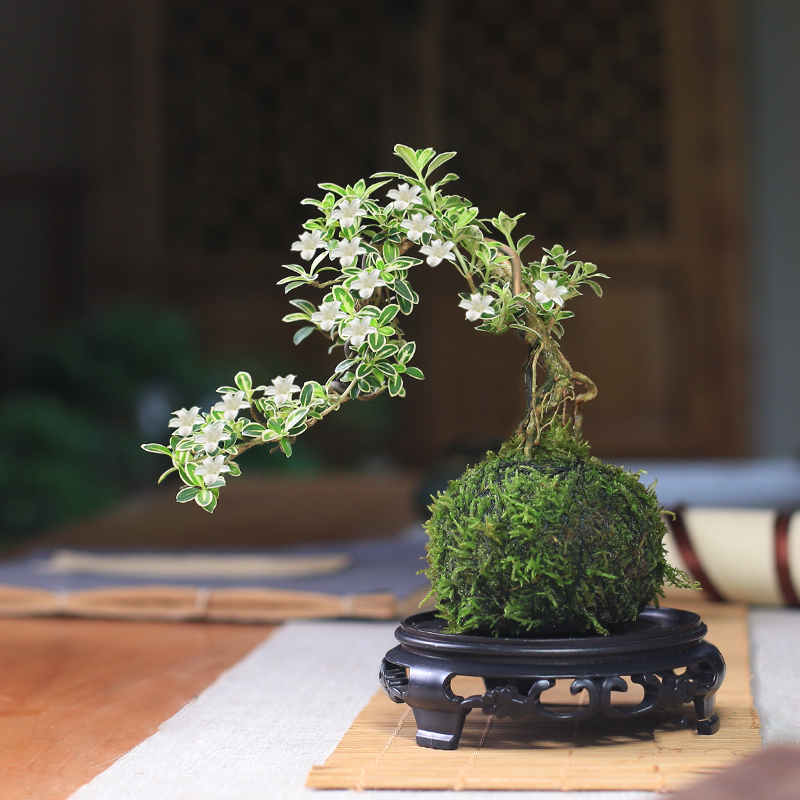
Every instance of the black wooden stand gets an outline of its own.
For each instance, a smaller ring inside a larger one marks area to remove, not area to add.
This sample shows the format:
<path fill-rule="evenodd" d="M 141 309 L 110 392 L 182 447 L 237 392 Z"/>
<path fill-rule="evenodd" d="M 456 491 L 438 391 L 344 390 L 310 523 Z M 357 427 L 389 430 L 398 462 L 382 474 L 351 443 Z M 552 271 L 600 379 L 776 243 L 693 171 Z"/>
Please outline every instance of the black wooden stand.
<path fill-rule="evenodd" d="M 698 734 L 715 734 L 721 722 L 714 712 L 715 694 L 725 676 L 725 663 L 718 649 L 703 639 L 708 630 L 698 615 L 683 610 L 647 607 L 632 624 L 607 636 L 598 635 L 507 639 L 442 633 L 445 623 L 430 612 L 404 618 L 394 634 L 401 644 L 388 652 L 380 668 L 380 681 L 392 701 L 406 703 L 413 709 L 418 729 L 416 740 L 419 745 L 439 749 L 457 749 L 466 715 L 474 708 L 501 718 L 531 716 L 573 720 L 598 713 L 619 717 L 635 716 L 655 709 L 676 710 L 688 702 L 694 705 Z M 588 703 L 575 707 L 547 707 L 539 696 L 563 678 L 572 679 L 571 693 L 587 692 Z M 482 677 L 487 692 L 465 698 L 454 694 L 449 685 L 455 675 Z M 614 706 L 611 693 L 628 691 L 623 675 L 644 688 L 644 698 L 635 706 Z M 685 667 L 681 675 L 674 671 Z"/>

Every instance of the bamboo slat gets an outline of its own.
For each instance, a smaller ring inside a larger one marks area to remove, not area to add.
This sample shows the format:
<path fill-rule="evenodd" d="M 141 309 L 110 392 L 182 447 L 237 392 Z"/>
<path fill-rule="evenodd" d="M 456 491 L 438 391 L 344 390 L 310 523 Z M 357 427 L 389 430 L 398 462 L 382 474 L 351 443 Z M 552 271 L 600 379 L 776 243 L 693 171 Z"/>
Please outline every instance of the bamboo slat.
<path fill-rule="evenodd" d="M 468 716 L 458 750 L 436 751 L 415 745 L 416 726 L 409 707 L 392 703 L 380 690 L 366 706 L 323 766 L 313 766 L 306 785 L 318 789 L 529 790 L 627 790 L 674 791 L 761 749 L 758 718 L 753 706 L 749 685 L 750 668 L 745 606 L 698 602 L 691 609 L 700 612 L 709 629 L 708 640 L 718 646 L 727 662 L 727 677 L 718 694 L 717 709 L 723 724 L 714 736 L 699 736 L 680 714 L 655 713 L 632 719 L 596 717 L 580 722 L 535 719 L 515 720 L 489 718 L 475 711 Z M 458 695 L 483 691 L 479 679 L 454 678 L 453 689 Z M 577 702 L 560 683 L 543 697 L 543 701 L 562 703 Z M 639 701 L 632 687 L 630 702 Z"/>

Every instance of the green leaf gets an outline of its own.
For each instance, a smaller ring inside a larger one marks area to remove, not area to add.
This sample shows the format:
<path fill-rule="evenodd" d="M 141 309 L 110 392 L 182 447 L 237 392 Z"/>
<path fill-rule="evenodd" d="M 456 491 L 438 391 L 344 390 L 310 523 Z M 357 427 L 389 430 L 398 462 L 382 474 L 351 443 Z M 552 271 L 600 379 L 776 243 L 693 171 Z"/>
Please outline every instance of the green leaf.
<path fill-rule="evenodd" d="M 355 359 L 346 359 L 338 363 L 334 370 L 334 374 L 339 374 L 345 372 L 350 369 L 355 362 Z"/>
<path fill-rule="evenodd" d="M 414 356 L 416 349 L 416 343 L 412 341 L 403 345 L 398 354 L 397 359 L 400 363 L 406 363 Z"/>
<path fill-rule="evenodd" d="M 516 244 L 516 251 L 518 255 L 536 238 L 532 235 L 526 235 L 521 238 Z"/>
<path fill-rule="evenodd" d="M 147 452 L 167 455 L 171 457 L 172 454 L 169 448 L 161 444 L 155 443 L 148 444 L 142 444 L 141 448 Z"/>
<path fill-rule="evenodd" d="M 435 154 L 435 151 L 431 148 L 424 148 L 426 149 L 417 150 L 415 155 L 416 155 L 418 165 L 420 170 L 426 165 Z"/>
<path fill-rule="evenodd" d="M 450 152 L 441 153 L 431 162 L 426 171 L 426 177 L 428 176 L 439 167 L 451 159 L 457 154 L 454 150 Z"/>
<path fill-rule="evenodd" d="M 377 172 L 370 176 L 372 178 L 387 178 L 391 179 L 396 178 L 406 180 L 407 178 L 402 174 L 397 172 L 387 171 L 382 172 Z"/>
<path fill-rule="evenodd" d="M 603 292 L 602 288 L 596 281 L 590 280 L 586 280 L 585 283 L 589 285 L 593 290 L 598 297 L 603 297 Z"/>
<path fill-rule="evenodd" d="M 394 153 L 402 159 L 416 173 L 419 171 L 417 157 L 415 151 L 411 148 L 405 145 L 399 144 L 395 144 Z"/>
<path fill-rule="evenodd" d="M 253 437 L 260 438 L 266 429 L 264 426 L 258 423 L 250 422 L 242 428 L 242 436 Z"/>
<path fill-rule="evenodd" d="M 372 195 L 378 189 L 390 182 L 389 180 L 384 180 L 370 185 L 366 188 L 365 195 L 368 196 Z M 370 177 L 375 177 L 374 175 Z"/>
<path fill-rule="evenodd" d="M 192 462 L 187 462 L 187 463 L 179 467 L 179 472 L 185 483 L 197 486 L 204 486 L 204 483 L 201 477 L 195 474 L 196 464 Z"/>
<path fill-rule="evenodd" d="M 293 344 L 298 345 L 312 333 L 316 330 L 316 326 L 304 326 L 296 331 L 293 336 Z"/>
<path fill-rule="evenodd" d="M 390 378 L 397 375 L 397 371 L 393 365 L 383 362 L 379 362 L 374 365 L 375 370 Z"/>
<path fill-rule="evenodd" d="M 317 185 L 323 190 L 333 192 L 340 195 L 340 196 L 344 196 L 346 193 L 345 189 L 333 183 L 321 183 Z"/>
<path fill-rule="evenodd" d="M 298 308 L 302 311 L 309 315 L 310 315 L 316 311 L 316 308 L 313 303 L 307 300 L 303 299 L 293 299 L 289 301 L 291 305 Z"/>
<path fill-rule="evenodd" d="M 389 304 L 382 309 L 379 315 L 378 320 L 379 326 L 384 326 L 389 324 L 396 316 L 400 310 L 398 304 Z"/>
<path fill-rule="evenodd" d="M 185 486 L 176 494 L 176 501 L 180 503 L 185 503 L 193 500 L 202 491 L 200 487 L 196 486 Z"/>
<path fill-rule="evenodd" d="M 330 290 L 334 300 L 338 301 L 344 305 L 346 310 L 352 309 L 352 305 L 353 299 L 351 294 L 344 288 L 340 286 L 335 286 Z"/>
<path fill-rule="evenodd" d="M 401 296 L 397 297 L 398 302 L 401 312 L 405 315 L 409 315 L 413 309 L 414 304 L 410 301 Z"/>
<path fill-rule="evenodd" d="M 287 458 L 291 457 L 293 451 L 291 443 L 286 439 L 281 439 L 279 444 L 282 451 Z"/>
<path fill-rule="evenodd" d="M 300 403 L 305 406 L 307 406 L 311 404 L 314 394 L 314 384 L 308 381 L 302 388 L 300 395 Z"/>
<path fill-rule="evenodd" d="M 166 477 L 178 469 L 178 468 L 174 466 L 164 472 L 159 478 L 157 482 L 157 484 L 161 484 Z"/>
<path fill-rule="evenodd" d="M 236 373 L 235 380 L 236 386 L 242 391 L 246 392 L 252 390 L 252 379 L 249 373 L 243 371 Z"/>
<path fill-rule="evenodd" d="M 399 348 L 397 344 L 392 342 L 388 342 L 375 354 L 375 358 L 380 360 L 384 360 L 390 358 L 398 352 Z"/>
<path fill-rule="evenodd" d="M 374 351 L 378 351 L 386 342 L 386 337 L 380 333 L 375 334 L 369 334 L 368 338 L 368 342 L 370 349 Z"/>
<path fill-rule="evenodd" d="M 204 489 L 197 494 L 195 498 L 196 503 L 211 513 L 216 506 L 216 498 L 211 489 Z"/>
<path fill-rule="evenodd" d="M 415 302 L 415 294 L 410 285 L 406 282 L 398 279 L 395 283 L 394 288 L 398 299 L 403 299 L 412 304 Z"/>
<path fill-rule="evenodd" d="M 437 189 L 442 186 L 448 183 L 459 179 L 459 176 L 453 173 L 447 173 L 443 178 L 439 179 L 439 181 L 434 185 L 434 189 Z"/>
<path fill-rule="evenodd" d="M 467 226 L 476 218 L 479 212 L 478 208 L 473 207 L 464 210 L 460 215 L 456 224 L 460 228 Z"/>
<path fill-rule="evenodd" d="M 412 367 L 407 367 L 405 372 L 408 376 L 418 380 L 424 380 L 424 374 L 419 368 L 411 366 Z"/>
<path fill-rule="evenodd" d="M 389 379 L 388 383 L 390 396 L 396 396 L 400 394 L 403 390 L 403 384 L 402 379 L 398 376 Z"/>
<path fill-rule="evenodd" d="M 295 409 L 286 419 L 285 426 L 288 430 L 294 427 L 303 420 L 304 420 L 307 414 L 307 409 L 303 408 Z"/>
<path fill-rule="evenodd" d="M 229 474 L 233 477 L 237 477 L 241 475 L 241 469 L 239 465 L 234 461 L 227 463 L 230 468 L 230 472 Z"/>
<path fill-rule="evenodd" d="M 285 294 L 287 294 L 293 290 L 301 286 L 305 285 L 306 281 L 292 281 L 287 283 L 285 287 Z"/>

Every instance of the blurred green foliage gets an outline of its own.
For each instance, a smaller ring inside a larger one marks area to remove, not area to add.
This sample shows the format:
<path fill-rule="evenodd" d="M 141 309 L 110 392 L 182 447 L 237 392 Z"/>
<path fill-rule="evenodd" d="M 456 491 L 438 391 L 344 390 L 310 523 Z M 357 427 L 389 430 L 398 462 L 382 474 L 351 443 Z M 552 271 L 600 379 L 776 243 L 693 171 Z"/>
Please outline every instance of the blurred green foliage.
<path fill-rule="evenodd" d="M 29 532 L 66 523 L 105 509 L 137 490 L 148 489 L 168 465 L 139 449 L 142 441 L 168 441 L 168 420 L 173 409 L 216 402 L 215 388 L 230 382 L 243 353 L 216 358 L 204 354 L 192 326 L 182 314 L 166 308 L 131 304 L 100 312 L 72 325 L 46 332 L 33 346 L 14 390 L 0 398 L 4 434 L 0 439 L 0 544 Z M 356 465 L 380 450 L 392 418 L 384 404 L 356 404 L 337 415 L 326 438 L 299 442 L 292 460 L 259 447 L 241 457 L 245 471 L 307 472 L 326 467 Z M 247 356 L 249 368 L 264 380 L 280 373 L 280 357 L 271 362 Z"/>

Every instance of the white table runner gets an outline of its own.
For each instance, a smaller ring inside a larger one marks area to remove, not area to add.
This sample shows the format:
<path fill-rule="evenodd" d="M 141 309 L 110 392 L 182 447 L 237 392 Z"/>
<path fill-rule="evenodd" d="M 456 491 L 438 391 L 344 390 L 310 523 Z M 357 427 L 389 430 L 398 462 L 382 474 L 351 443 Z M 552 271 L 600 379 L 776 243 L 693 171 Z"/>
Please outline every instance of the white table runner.
<path fill-rule="evenodd" d="M 159 731 L 72 795 L 70 800 L 294 800 L 336 800 L 358 794 L 350 791 L 314 791 L 303 786 L 311 765 L 323 763 L 377 687 L 377 671 L 382 656 L 393 644 L 394 623 L 336 622 L 290 622 L 223 675 L 197 698 L 160 727 Z M 800 612 L 784 609 L 754 610 L 750 616 L 755 703 L 760 712 L 764 742 L 800 742 Z M 455 800 L 452 792 L 370 791 L 366 800 Z M 580 792 L 580 800 L 641 800 L 664 797 L 646 792 Z M 534 800 L 562 800 L 562 792 L 505 792 L 501 797 Z M 464 800 L 486 800 L 499 794 L 466 790 L 457 795 Z"/>

